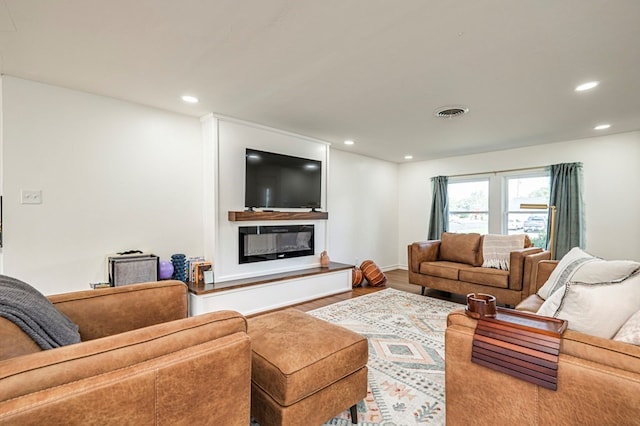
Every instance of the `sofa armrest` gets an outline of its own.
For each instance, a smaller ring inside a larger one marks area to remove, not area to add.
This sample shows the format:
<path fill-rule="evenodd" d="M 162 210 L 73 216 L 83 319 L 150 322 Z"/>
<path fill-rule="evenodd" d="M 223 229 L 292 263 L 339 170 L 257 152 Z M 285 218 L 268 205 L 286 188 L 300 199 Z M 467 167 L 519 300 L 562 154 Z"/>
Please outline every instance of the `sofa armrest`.
<path fill-rule="evenodd" d="M 155 325 L 120 334 L 4 360 L 0 364 L 0 401 L 6 400 L 114 371 L 144 362 L 197 345 L 237 333 L 246 333 L 247 323 L 244 316 L 234 311 L 217 311 L 210 313 Z"/>
<path fill-rule="evenodd" d="M 440 240 L 427 240 L 429 241 L 414 242 L 408 246 L 408 265 L 410 272 L 417 273 L 419 272 L 420 264 L 426 261 L 437 261 L 439 256 Z"/>
<path fill-rule="evenodd" d="M 539 283 L 539 263 L 549 261 L 551 255 L 550 251 L 544 251 L 528 256 L 525 262 L 526 274 L 529 276 L 526 276 L 527 287 L 525 287 L 526 291 L 526 296 L 537 293 L 538 289 L 546 282 L 548 275 L 544 276 L 544 280 Z"/>
<path fill-rule="evenodd" d="M 525 275 L 525 259 L 529 256 L 542 251 L 542 248 L 532 247 L 525 248 L 514 250 L 510 252 L 509 275 L 509 288 L 513 290 L 522 290 L 524 287 L 523 279 Z"/>
<path fill-rule="evenodd" d="M 53 304 L 72 321 L 78 325 L 82 341 L 90 340 L 187 317 L 188 313 L 188 288 L 182 281 L 169 280 L 163 281 L 137 284 L 101 289 L 74 292 L 48 296 Z"/>
<path fill-rule="evenodd" d="M 251 369 L 251 353 L 250 338 L 246 333 L 238 332 L 218 339 L 204 342 L 142 362 L 116 369 L 97 375 L 59 385 L 0 402 L 0 424 L 83 424 L 118 425 L 122 424 L 151 425 L 203 424 L 248 425 L 250 421 Z"/>
<path fill-rule="evenodd" d="M 545 284 L 545 283 L 549 278 L 552 272 L 558 264 L 560 262 L 557 260 L 550 260 L 547 259 L 540 261 L 537 265 L 535 277 L 536 291 Z"/>

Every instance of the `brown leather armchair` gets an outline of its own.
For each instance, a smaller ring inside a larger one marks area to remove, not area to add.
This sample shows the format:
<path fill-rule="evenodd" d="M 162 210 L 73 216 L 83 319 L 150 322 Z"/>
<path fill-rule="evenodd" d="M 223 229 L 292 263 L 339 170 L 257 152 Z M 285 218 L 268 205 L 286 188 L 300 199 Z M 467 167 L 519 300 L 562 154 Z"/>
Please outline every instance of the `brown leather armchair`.
<path fill-rule="evenodd" d="M 0 424 L 102 424 L 172 424 L 203 424 L 248 425 L 250 420 L 250 382 L 251 350 L 245 317 L 235 311 L 223 311 L 187 318 L 187 287 L 179 281 L 164 281 L 49 296 L 56 307 L 80 327 L 81 343 L 43 351 L 19 328 L 5 318 L 0 318 Z"/>

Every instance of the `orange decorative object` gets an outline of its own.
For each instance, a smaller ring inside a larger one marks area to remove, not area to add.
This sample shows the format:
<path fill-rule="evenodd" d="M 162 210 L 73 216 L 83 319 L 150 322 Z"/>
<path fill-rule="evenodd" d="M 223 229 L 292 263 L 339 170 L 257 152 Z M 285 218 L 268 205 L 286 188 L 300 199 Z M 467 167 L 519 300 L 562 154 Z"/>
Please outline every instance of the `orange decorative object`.
<path fill-rule="evenodd" d="M 374 287 L 383 286 L 386 284 L 387 278 L 377 265 L 371 260 L 364 260 L 360 266 L 364 276 L 370 285 Z"/>
<path fill-rule="evenodd" d="M 321 267 L 325 268 L 329 266 L 330 262 L 330 259 L 326 251 L 324 251 L 321 253 L 320 260 Z"/>
<path fill-rule="evenodd" d="M 358 267 L 357 266 L 352 269 L 352 286 L 353 288 L 358 287 L 362 284 L 364 280 L 364 276 L 362 270 Z"/>

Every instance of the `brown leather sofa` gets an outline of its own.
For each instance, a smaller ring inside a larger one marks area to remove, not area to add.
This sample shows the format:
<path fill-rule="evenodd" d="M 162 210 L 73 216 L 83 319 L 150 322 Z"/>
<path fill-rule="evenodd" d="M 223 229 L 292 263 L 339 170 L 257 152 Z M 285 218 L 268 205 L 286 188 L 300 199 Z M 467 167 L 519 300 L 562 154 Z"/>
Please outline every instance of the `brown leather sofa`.
<path fill-rule="evenodd" d="M 550 259 L 550 253 L 536 247 L 525 247 L 510 252 L 510 267 L 508 271 L 499 269 L 482 267 L 483 261 L 483 237 L 479 234 L 465 234 L 443 233 L 441 240 L 432 240 L 412 243 L 408 247 L 408 261 L 409 283 L 423 286 L 423 293 L 428 288 L 465 295 L 471 292 L 493 294 L 500 304 L 515 305 L 528 296 L 531 290 L 530 281 L 531 271 L 535 264 L 541 260 Z"/>
<path fill-rule="evenodd" d="M 562 337 L 558 367 L 558 389 L 554 391 L 487 368 L 471 362 L 472 343 L 477 321 L 460 310 L 449 314 L 445 338 L 445 356 L 446 408 L 447 425 L 601 425 L 627 425 L 638 424 L 640 417 L 640 347 L 630 344 L 592 336 L 570 330 L 565 331 Z M 544 284 L 557 262 L 553 261 L 541 261 L 533 272 L 532 282 L 536 290 Z M 543 300 L 533 294 L 515 308 L 535 313 Z"/>
<path fill-rule="evenodd" d="M 250 420 L 250 392 L 251 350 L 245 317 L 235 311 L 223 311 L 187 318 L 187 287 L 180 281 L 164 281 L 49 296 L 56 307 L 80 327 L 81 343 L 43 351 L 19 328 L 5 318 L 0 318 L 0 424 L 40 425 L 44 424 L 159 425 L 248 425 Z"/>

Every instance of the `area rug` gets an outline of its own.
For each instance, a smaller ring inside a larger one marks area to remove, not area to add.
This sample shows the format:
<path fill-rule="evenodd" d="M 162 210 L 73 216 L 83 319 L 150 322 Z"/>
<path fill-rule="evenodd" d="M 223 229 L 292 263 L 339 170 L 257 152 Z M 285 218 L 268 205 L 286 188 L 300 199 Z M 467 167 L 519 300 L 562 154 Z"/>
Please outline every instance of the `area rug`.
<path fill-rule="evenodd" d="M 308 312 L 314 316 L 345 327 L 361 334 L 368 339 L 369 347 L 368 374 L 368 393 L 366 398 L 358 404 L 358 425 L 374 426 L 445 425 L 444 338 L 447 314 L 463 305 L 392 289 L 386 289 Z M 324 424 L 344 426 L 352 425 L 349 409 Z"/>

